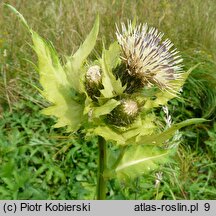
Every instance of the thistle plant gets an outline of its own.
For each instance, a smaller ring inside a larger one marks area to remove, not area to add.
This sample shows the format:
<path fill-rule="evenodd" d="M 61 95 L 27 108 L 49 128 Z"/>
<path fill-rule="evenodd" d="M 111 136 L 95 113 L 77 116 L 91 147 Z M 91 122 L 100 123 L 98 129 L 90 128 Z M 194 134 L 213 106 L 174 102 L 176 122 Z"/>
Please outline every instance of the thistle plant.
<path fill-rule="evenodd" d="M 40 77 L 40 83 L 43 88 L 38 91 L 50 102 L 50 106 L 42 110 L 43 114 L 57 117 L 57 122 L 53 127 L 66 127 L 68 133 L 74 133 L 81 130 L 88 137 L 97 137 L 99 153 L 97 183 L 97 199 L 106 199 L 106 182 L 116 177 L 119 181 L 127 181 L 157 169 L 160 164 L 168 163 L 178 147 L 169 141 L 180 128 L 191 124 L 203 122 L 205 119 L 191 119 L 173 125 L 169 119 L 169 126 L 162 127 L 161 120 L 154 112 L 155 108 L 162 108 L 167 105 L 168 101 L 176 97 L 180 97 L 180 91 L 191 70 L 184 72 L 181 57 L 168 39 L 163 40 L 163 34 L 154 28 L 150 28 L 145 24 L 139 24 L 129 21 L 116 29 L 116 40 L 107 48 L 104 44 L 101 57 L 94 61 L 87 59 L 95 46 L 99 29 L 99 17 L 96 18 L 93 28 L 79 49 L 71 56 L 65 58 L 65 64 L 61 63 L 55 49 L 28 26 L 24 18 L 13 7 L 9 6 L 21 19 L 31 34 L 34 49 L 38 58 L 38 70 Z"/>

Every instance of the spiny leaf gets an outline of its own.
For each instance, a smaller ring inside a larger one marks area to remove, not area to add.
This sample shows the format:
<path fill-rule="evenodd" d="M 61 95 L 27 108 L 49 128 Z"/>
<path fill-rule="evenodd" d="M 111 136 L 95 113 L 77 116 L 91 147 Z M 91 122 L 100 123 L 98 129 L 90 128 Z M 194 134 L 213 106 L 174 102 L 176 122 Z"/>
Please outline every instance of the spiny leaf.
<path fill-rule="evenodd" d="M 120 47 L 118 43 L 116 42 L 115 42 L 110 45 L 108 50 L 104 50 L 105 59 L 107 66 L 110 70 L 116 67 L 118 64 L 120 60 Z M 116 81 L 116 79 L 113 80 Z M 114 78 L 113 76 L 112 78 Z"/>
<path fill-rule="evenodd" d="M 156 125 L 153 123 L 155 119 L 155 115 L 151 114 L 149 114 L 144 117 L 146 118 L 140 119 L 140 124 L 136 127 L 128 130 L 122 134 L 123 137 L 131 143 L 135 142 L 135 139 L 132 140 L 131 138 L 136 137 L 138 135 L 140 136 L 152 134 L 155 130 L 156 129 Z"/>
<path fill-rule="evenodd" d="M 96 135 L 100 135 L 106 139 L 107 140 L 115 141 L 118 145 L 125 145 L 132 144 L 136 144 L 136 137 L 138 136 L 142 136 L 146 135 L 151 134 L 155 131 L 156 127 L 156 126 L 153 122 L 153 121 L 155 118 L 156 117 L 152 114 L 148 114 L 144 119 L 138 119 L 136 124 L 135 122 L 131 127 L 114 127 L 114 128 L 106 126 L 97 127 L 94 131 L 95 136 Z"/>
<path fill-rule="evenodd" d="M 145 174 L 152 170 L 157 168 L 159 164 L 163 163 L 168 162 L 169 157 L 168 157 L 171 152 L 170 150 L 165 150 L 152 146 L 145 146 L 141 145 L 139 146 L 132 146 L 125 151 L 124 155 L 115 170 L 116 173 L 118 178 L 121 179 L 125 180 L 128 178 L 134 178 L 143 174 Z"/>
<path fill-rule="evenodd" d="M 68 87 L 68 81 L 63 69 L 60 63 L 56 54 L 55 50 L 42 39 L 37 33 L 33 32 L 32 33 L 32 38 L 34 46 L 34 49 L 38 57 L 38 68 L 40 76 L 40 82 L 43 88 L 43 96 L 49 101 L 55 104 L 56 98 L 62 98 L 61 90 L 60 92 L 59 89 L 59 85 L 66 86 Z"/>
<path fill-rule="evenodd" d="M 77 91 L 81 93 L 84 92 L 83 87 L 83 83 L 82 83 L 84 75 L 85 75 L 85 71 L 82 67 L 84 62 L 93 49 L 96 43 L 97 37 L 99 30 L 99 16 L 97 16 L 93 27 L 91 31 L 87 37 L 84 42 L 73 56 L 69 58 L 65 66 L 65 68 L 71 87 L 75 89 Z"/>
<path fill-rule="evenodd" d="M 120 104 L 120 102 L 113 99 L 108 100 L 105 104 L 104 104 L 98 107 L 94 107 L 92 110 L 92 117 L 94 118 L 98 118 L 99 116 L 109 114 L 114 108 Z"/>
<path fill-rule="evenodd" d="M 74 99 L 74 92 L 71 88 L 68 82 L 67 77 L 60 63 L 57 55 L 54 49 L 47 44 L 39 35 L 32 31 L 32 37 L 34 45 L 34 49 L 37 54 L 38 58 L 38 69 L 40 76 L 40 82 L 43 88 L 42 94 L 48 101 L 52 103 L 51 107 L 44 109 L 43 113 L 47 115 L 52 115 L 58 117 L 58 123 L 54 126 L 59 127 L 68 126 L 68 130 L 73 131 L 78 129 L 82 120 L 82 114 L 84 108 L 82 104 L 77 103 Z"/>
<path fill-rule="evenodd" d="M 120 50 L 120 48 L 117 42 L 114 43 L 109 46 L 109 50 L 104 49 L 102 56 L 102 58 L 100 61 L 103 73 L 102 74 L 102 83 L 105 89 L 101 90 L 102 95 L 106 98 L 110 98 L 117 94 L 119 95 L 123 93 L 126 87 L 125 86 L 123 87 L 121 82 L 120 79 L 116 79 L 112 72 L 113 68 L 115 68 L 119 62 Z"/>
<path fill-rule="evenodd" d="M 186 120 L 180 123 L 175 124 L 173 125 L 168 129 L 161 133 L 153 135 L 153 134 L 149 136 L 150 135 L 142 136 L 138 136 L 136 142 L 136 144 L 151 145 L 151 144 L 156 145 L 158 145 L 162 144 L 173 136 L 175 132 L 181 128 L 192 124 L 196 124 L 201 123 L 207 121 L 207 120 L 200 118 L 194 118 L 192 119 Z"/>
<path fill-rule="evenodd" d="M 114 130 L 107 126 L 98 126 L 100 127 L 96 127 L 93 131 L 94 135 L 98 135 L 103 137 L 104 139 L 108 141 L 109 140 L 114 141 L 118 144 L 125 144 L 125 140 L 123 136 L 119 133 L 114 131 Z"/>
<path fill-rule="evenodd" d="M 42 110 L 42 113 L 46 115 L 52 115 L 57 117 L 58 119 L 57 123 L 53 126 L 56 127 L 62 127 L 67 126 L 67 131 L 69 132 L 78 130 L 81 125 L 81 123 L 83 119 L 83 106 L 77 103 L 71 99 L 69 100 L 66 99 L 67 101 L 68 102 L 64 101 L 63 100 L 61 104 L 57 104 L 53 106 L 51 106 Z"/>

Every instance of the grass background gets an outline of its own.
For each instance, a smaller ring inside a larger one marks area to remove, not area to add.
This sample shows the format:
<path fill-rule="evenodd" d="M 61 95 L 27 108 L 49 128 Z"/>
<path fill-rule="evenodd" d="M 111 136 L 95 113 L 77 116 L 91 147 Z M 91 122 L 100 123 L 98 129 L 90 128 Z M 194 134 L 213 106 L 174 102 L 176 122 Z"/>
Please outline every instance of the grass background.
<path fill-rule="evenodd" d="M 146 23 L 159 29 L 175 44 L 184 59 L 184 69 L 186 70 L 199 63 L 198 67 L 192 72 L 184 87 L 181 99 L 175 99 L 169 102 L 169 107 L 174 123 L 193 117 L 204 117 L 211 120 L 207 123 L 181 129 L 182 139 L 173 165 L 159 168 L 163 178 L 155 188 L 156 175 L 154 172 L 147 176 L 140 177 L 128 185 L 124 185 L 114 180 L 109 182 L 108 199 L 216 199 L 216 125 L 215 121 L 216 113 L 216 2 L 212 0 L 139 0 L 135 1 L 125 0 L 40 0 L 36 1 L 30 0 L 6 0 L 0 2 L 0 199 L 95 199 L 95 193 L 97 162 L 97 140 L 85 140 L 82 134 L 68 135 L 64 129 L 55 129 L 51 127 L 55 120 L 42 115 L 39 110 L 47 105 L 33 86 L 38 86 L 38 75 L 34 63 L 38 62 L 31 46 L 31 37 L 13 13 L 4 7 L 3 3 L 9 3 L 24 15 L 30 26 L 42 36 L 53 43 L 60 55 L 69 55 L 75 52 L 92 27 L 96 14 L 100 14 L 100 31 L 96 47 L 92 58 L 101 53 L 102 45 L 102 38 L 108 44 L 116 39 L 115 34 L 115 24 L 136 17 L 138 22 Z"/>

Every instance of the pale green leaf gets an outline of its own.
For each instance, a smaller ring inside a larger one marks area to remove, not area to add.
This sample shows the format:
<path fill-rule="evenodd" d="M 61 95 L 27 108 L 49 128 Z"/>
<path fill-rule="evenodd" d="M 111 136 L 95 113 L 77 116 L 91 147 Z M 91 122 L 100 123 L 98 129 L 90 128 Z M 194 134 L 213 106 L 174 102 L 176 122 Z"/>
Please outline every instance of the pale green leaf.
<path fill-rule="evenodd" d="M 123 145 L 134 144 L 136 141 L 136 137 L 138 136 L 142 136 L 148 134 L 152 134 L 155 130 L 156 126 L 154 123 L 155 117 L 153 114 L 149 114 L 143 119 L 137 119 L 137 123 L 134 123 L 132 126 L 128 127 L 115 127 L 101 126 L 96 128 L 93 133 L 96 135 L 99 135 L 103 137 L 107 140 L 114 141 L 119 145 Z"/>
<path fill-rule="evenodd" d="M 107 68 L 103 58 L 102 59 L 101 61 L 100 61 L 103 73 L 102 74 L 102 83 L 104 87 L 104 89 L 100 90 L 101 94 L 106 98 L 112 98 L 114 95 L 114 91 L 109 75 L 107 71 Z"/>
<path fill-rule="evenodd" d="M 110 128 L 111 127 L 105 126 L 98 126 L 100 127 L 96 127 L 93 131 L 94 135 L 98 135 L 103 137 L 106 141 L 114 141 L 118 144 L 123 145 L 121 144 L 125 144 L 125 140 L 123 136 L 119 133 Z"/>
<path fill-rule="evenodd" d="M 99 16 L 97 16 L 96 20 L 93 27 L 91 31 L 87 37 L 84 42 L 73 56 L 69 58 L 65 66 L 65 68 L 71 87 L 75 89 L 76 91 L 81 93 L 84 91 L 83 88 L 83 78 L 85 74 L 85 70 L 86 69 L 82 68 L 84 62 L 93 49 L 96 43 L 97 37 L 99 30 Z"/>
<path fill-rule="evenodd" d="M 114 108 L 120 104 L 120 101 L 117 101 L 113 99 L 108 100 L 105 104 L 104 104 L 100 106 L 96 107 L 93 107 L 92 110 L 92 117 L 94 118 L 98 118 L 99 116 L 109 114 Z"/>
<path fill-rule="evenodd" d="M 82 120 L 83 106 L 75 101 L 74 92 L 68 83 L 67 77 L 60 63 L 57 55 L 53 48 L 49 46 L 46 42 L 44 42 L 42 38 L 32 31 L 32 37 L 34 45 L 34 49 L 37 54 L 38 58 L 38 69 L 40 76 L 40 82 L 43 88 L 42 94 L 48 101 L 52 103 L 51 107 L 47 108 L 43 111 L 44 114 L 56 116 L 58 119 L 58 123 L 54 126 L 59 127 L 68 126 L 68 130 L 73 131 L 78 129 L 80 125 Z"/>
<path fill-rule="evenodd" d="M 120 61 L 120 47 L 118 43 L 119 42 L 115 42 L 110 45 L 108 50 L 104 50 L 105 60 L 108 68 L 111 70 L 117 66 Z M 115 82 L 117 80 L 113 78 L 115 77 L 111 77 L 114 79 Z"/>
<path fill-rule="evenodd" d="M 67 131 L 74 131 L 78 130 L 81 125 L 81 122 L 83 118 L 83 106 L 77 103 L 71 99 L 69 98 L 65 98 L 65 100 L 62 100 L 61 103 L 62 104 L 56 103 L 56 105 L 51 106 L 42 110 L 42 113 L 46 115 L 52 115 L 57 117 L 58 119 L 57 123 L 53 126 L 56 127 L 62 127 L 67 126 Z"/>
<path fill-rule="evenodd" d="M 138 135 L 140 136 L 152 134 L 155 130 L 156 126 L 154 123 L 155 117 L 155 115 L 151 114 L 147 115 L 146 114 L 145 118 L 144 118 L 140 120 L 140 124 L 136 125 L 138 126 L 131 129 L 130 129 L 123 133 L 122 135 L 126 140 L 130 140 L 132 138 L 137 136 Z M 129 142 L 133 142 L 132 140 Z"/>
<path fill-rule="evenodd" d="M 116 67 L 120 60 L 119 58 L 120 56 L 120 48 L 117 42 L 114 43 L 109 46 L 109 50 L 104 49 L 102 56 L 102 58 L 100 61 L 103 73 L 102 74 L 102 83 L 105 89 L 101 90 L 102 95 L 106 98 L 110 98 L 117 94 L 119 95 L 123 93 L 126 87 L 124 86 L 122 86 L 121 80 L 116 78 L 112 72 L 112 70 Z"/>
<path fill-rule="evenodd" d="M 169 157 L 168 157 L 171 152 L 172 151 L 165 150 L 152 146 L 144 146 L 141 145 L 137 146 L 132 146 L 125 151 L 124 155 L 115 170 L 115 171 L 117 175 L 120 179 L 134 178 L 143 174 L 145 174 L 157 168 L 159 164 L 164 163 L 168 161 Z"/>
<path fill-rule="evenodd" d="M 23 16 L 20 12 L 16 10 L 17 9 L 12 6 L 8 4 L 5 4 L 5 6 L 6 6 L 18 16 L 16 17 L 19 17 L 21 21 L 28 30 L 30 30 L 29 26 L 28 26 L 27 22 Z"/>
<path fill-rule="evenodd" d="M 141 136 L 137 136 L 137 140 L 136 144 L 151 145 L 151 144 L 155 145 L 159 145 L 166 141 L 172 137 L 176 131 L 183 127 L 193 124 L 198 124 L 207 121 L 207 120 L 200 118 L 193 118 L 195 119 L 191 119 L 183 121 L 183 122 L 172 125 L 169 129 L 165 130 L 165 131 L 158 134 L 147 135 Z"/>
<path fill-rule="evenodd" d="M 58 88 L 68 86 L 68 83 L 67 78 L 55 52 L 37 33 L 33 32 L 32 33 L 32 38 L 34 46 L 34 49 L 38 57 L 38 68 L 40 76 L 40 82 L 43 88 L 43 96 L 49 101 L 53 103 L 55 103 L 57 98 L 57 100 L 62 98 L 62 94 L 61 91 L 63 91 Z"/>
<path fill-rule="evenodd" d="M 75 63 L 77 68 L 80 68 L 84 61 L 86 59 L 93 49 L 96 43 L 97 37 L 99 30 L 99 17 L 98 15 L 95 21 L 94 25 L 91 31 L 87 37 L 84 42 L 73 56 L 74 61 L 76 61 L 76 63 Z"/>

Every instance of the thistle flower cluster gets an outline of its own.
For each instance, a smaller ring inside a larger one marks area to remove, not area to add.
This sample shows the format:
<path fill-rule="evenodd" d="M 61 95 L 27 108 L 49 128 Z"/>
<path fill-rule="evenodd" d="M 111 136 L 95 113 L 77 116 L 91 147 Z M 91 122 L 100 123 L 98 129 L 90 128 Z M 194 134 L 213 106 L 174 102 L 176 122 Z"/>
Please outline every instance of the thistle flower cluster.
<path fill-rule="evenodd" d="M 162 41 L 163 34 L 159 32 L 154 28 L 149 28 L 146 24 L 133 27 L 132 23 L 128 21 L 128 27 L 123 23 L 121 27 L 122 31 L 121 32 L 117 26 L 117 39 L 121 47 L 122 51 L 121 59 L 125 65 L 126 69 L 124 73 L 124 77 L 130 77 L 131 82 L 139 80 L 138 82 L 142 87 L 146 86 L 150 87 L 153 86 L 157 86 L 159 89 L 168 91 L 172 93 L 176 93 L 173 87 L 172 81 L 177 79 L 181 79 L 182 65 L 180 65 L 182 59 L 176 50 L 177 49 L 172 49 L 173 43 L 168 39 Z"/>
<path fill-rule="evenodd" d="M 126 87 L 122 95 L 117 95 L 116 98 L 120 100 L 120 104 L 107 116 L 110 123 L 120 126 L 126 126 L 132 123 L 136 118 L 141 110 L 140 104 L 137 101 L 134 93 L 140 92 L 145 88 L 149 89 L 152 87 L 156 88 L 161 91 L 166 91 L 172 94 L 177 94 L 174 81 L 182 79 L 182 64 L 181 66 L 182 59 L 175 48 L 173 50 L 173 43 L 168 39 L 162 41 L 163 34 L 154 28 L 150 28 L 145 24 L 134 27 L 130 21 L 129 21 L 127 25 L 121 23 L 121 31 L 117 26 L 116 36 L 121 52 L 120 57 L 121 61 L 112 72 L 116 78 L 121 80 L 122 84 Z M 98 65 L 94 65 L 89 68 L 86 74 L 86 89 L 88 94 L 93 100 L 100 96 L 100 90 L 103 89 L 102 80 L 101 67 Z"/>

